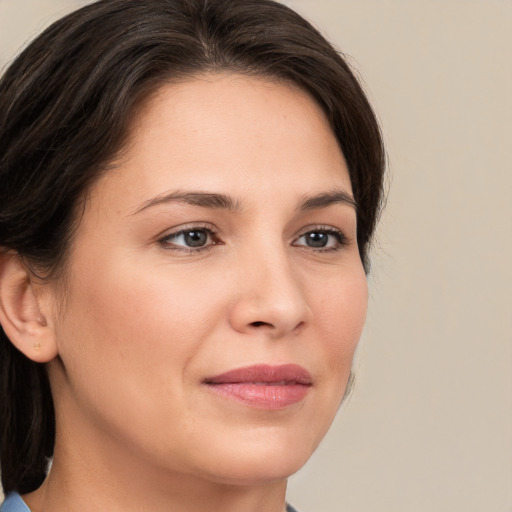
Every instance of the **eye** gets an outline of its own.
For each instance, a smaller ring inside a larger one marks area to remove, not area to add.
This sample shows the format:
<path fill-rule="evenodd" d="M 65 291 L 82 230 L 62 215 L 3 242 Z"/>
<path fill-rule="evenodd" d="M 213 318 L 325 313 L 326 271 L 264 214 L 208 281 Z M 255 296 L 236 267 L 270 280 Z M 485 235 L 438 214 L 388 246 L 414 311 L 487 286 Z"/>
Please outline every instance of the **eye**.
<path fill-rule="evenodd" d="M 337 250 L 342 246 L 347 244 L 347 240 L 344 234 L 340 231 L 333 228 L 319 228 L 309 231 L 300 236 L 294 243 L 294 245 L 307 247 L 312 249 L 323 250 Z"/>
<path fill-rule="evenodd" d="M 191 227 L 189 228 L 181 229 L 178 231 L 167 235 L 160 239 L 160 243 L 167 248 L 189 251 L 195 251 L 207 248 L 212 245 L 218 244 L 219 240 L 215 238 L 215 234 L 211 229 L 203 227 Z"/>

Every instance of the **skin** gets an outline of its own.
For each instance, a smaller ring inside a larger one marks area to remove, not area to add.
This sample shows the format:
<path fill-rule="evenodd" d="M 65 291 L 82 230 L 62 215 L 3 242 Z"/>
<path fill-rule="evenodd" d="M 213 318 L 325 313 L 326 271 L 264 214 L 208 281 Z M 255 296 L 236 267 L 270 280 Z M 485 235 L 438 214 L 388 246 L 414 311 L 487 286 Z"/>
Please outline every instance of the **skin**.
<path fill-rule="evenodd" d="M 58 282 L 34 287 L 42 326 L 53 333 L 45 341 L 57 355 L 48 364 L 57 417 L 57 441 L 52 471 L 40 490 L 24 497 L 34 512 L 89 510 L 136 511 L 283 512 L 287 478 L 306 462 L 325 434 L 341 402 L 366 314 L 367 285 L 356 242 L 355 208 L 332 191 L 353 194 L 345 160 L 320 108 L 306 93 L 290 85 L 253 77 L 224 74 L 206 76 L 163 87 L 142 109 L 132 125 L 130 140 L 114 168 L 101 178 L 88 193 L 83 216 L 71 248 L 65 276 Z M 214 394 L 202 383 L 206 377 L 259 363 L 301 365 L 311 373 L 312 385 L 304 400 L 280 410 L 263 410 Z M 222 194 L 230 199 L 232 208 L 206 201 L 161 200 L 165 195 L 190 192 Z M 204 248 L 190 248 L 180 231 L 187 228 L 208 236 Z M 305 233 L 320 233 L 327 247 L 311 247 Z M 304 209 L 305 199 L 321 195 L 322 199 Z M 38 353 L 53 353 L 45 344 Z"/>

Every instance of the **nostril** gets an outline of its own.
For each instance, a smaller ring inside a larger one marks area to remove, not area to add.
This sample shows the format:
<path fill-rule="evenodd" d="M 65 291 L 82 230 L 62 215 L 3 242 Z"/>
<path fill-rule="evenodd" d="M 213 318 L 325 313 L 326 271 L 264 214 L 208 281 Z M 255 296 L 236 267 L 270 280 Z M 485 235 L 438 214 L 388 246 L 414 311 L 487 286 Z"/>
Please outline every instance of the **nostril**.
<path fill-rule="evenodd" d="M 249 325 L 256 327 L 266 326 L 270 326 L 272 325 L 266 322 L 260 321 L 256 321 L 254 322 L 253 322 Z"/>

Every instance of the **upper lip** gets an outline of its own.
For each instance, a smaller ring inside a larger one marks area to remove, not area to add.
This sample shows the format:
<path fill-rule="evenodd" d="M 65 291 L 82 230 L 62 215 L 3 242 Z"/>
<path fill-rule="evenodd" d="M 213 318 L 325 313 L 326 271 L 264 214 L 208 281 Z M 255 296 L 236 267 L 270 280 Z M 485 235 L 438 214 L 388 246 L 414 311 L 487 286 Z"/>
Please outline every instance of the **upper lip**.
<path fill-rule="evenodd" d="M 309 372 L 304 368 L 296 364 L 271 365 L 261 364 L 234 369 L 212 377 L 208 377 L 204 382 L 208 384 L 249 383 L 272 384 L 284 384 L 290 385 L 295 384 L 308 385 L 312 385 L 312 378 Z"/>

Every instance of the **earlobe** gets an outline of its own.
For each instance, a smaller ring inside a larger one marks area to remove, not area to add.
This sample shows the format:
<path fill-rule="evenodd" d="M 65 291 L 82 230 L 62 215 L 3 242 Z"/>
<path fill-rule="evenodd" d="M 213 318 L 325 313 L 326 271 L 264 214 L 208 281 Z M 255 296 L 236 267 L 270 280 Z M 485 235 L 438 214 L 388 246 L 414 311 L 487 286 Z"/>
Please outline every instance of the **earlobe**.
<path fill-rule="evenodd" d="M 16 348 L 33 361 L 43 363 L 50 361 L 57 356 L 57 346 L 51 321 L 45 314 L 40 298 L 36 292 L 36 286 L 31 280 L 30 272 L 19 255 L 12 251 L 0 252 L 0 323 L 5 333 Z"/>

